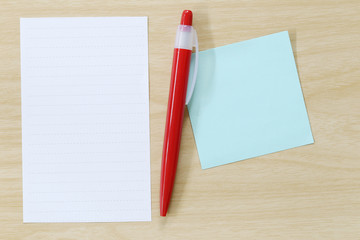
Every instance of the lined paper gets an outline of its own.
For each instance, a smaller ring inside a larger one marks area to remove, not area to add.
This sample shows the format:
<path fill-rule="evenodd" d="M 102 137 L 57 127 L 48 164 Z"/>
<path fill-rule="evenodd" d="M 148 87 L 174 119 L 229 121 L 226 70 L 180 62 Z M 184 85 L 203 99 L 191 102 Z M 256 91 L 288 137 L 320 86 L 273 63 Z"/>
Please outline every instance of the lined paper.
<path fill-rule="evenodd" d="M 22 140 L 23 168 L 23 222 L 102 222 L 151 221 L 149 125 L 148 52 L 147 17 L 101 17 L 97 18 L 21 18 L 21 36 Z"/>

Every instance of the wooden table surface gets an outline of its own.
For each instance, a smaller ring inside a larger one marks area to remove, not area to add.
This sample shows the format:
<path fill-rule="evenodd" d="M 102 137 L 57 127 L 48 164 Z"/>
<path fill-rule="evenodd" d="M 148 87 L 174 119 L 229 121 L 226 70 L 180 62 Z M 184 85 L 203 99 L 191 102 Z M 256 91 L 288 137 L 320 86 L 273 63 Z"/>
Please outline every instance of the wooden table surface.
<path fill-rule="evenodd" d="M 0 0 L 0 225 L 0 239 L 8 240 L 13 239 L 230 239 L 360 239 L 360 43 L 360 0 L 333 1 L 329 0 L 284 1 L 274 0 L 250 1 L 246 0 L 216 1 L 176 1 L 60 0 L 56 1 L 44 0 L 29 1 L 21 0 Z M 22 224 L 21 115 L 20 78 L 19 17 L 67 17 L 71 16 L 149 16 L 150 119 L 151 127 L 152 222 L 132 223 L 70 223 Z M 199 35 L 200 51 L 285 30 L 289 31 L 315 142 L 314 144 L 206 170 L 201 170 L 188 115 L 186 112 L 177 178 L 168 217 L 159 218 L 159 184 L 161 155 L 175 30 L 183 9 L 192 9 L 195 15 L 194 23 Z"/>

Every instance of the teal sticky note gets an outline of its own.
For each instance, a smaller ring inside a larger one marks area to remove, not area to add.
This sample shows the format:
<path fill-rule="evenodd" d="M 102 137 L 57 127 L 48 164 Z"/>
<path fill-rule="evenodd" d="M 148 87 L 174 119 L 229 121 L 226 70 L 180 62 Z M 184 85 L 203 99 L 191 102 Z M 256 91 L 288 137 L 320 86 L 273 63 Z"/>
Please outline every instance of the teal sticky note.
<path fill-rule="evenodd" d="M 314 142 L 306 109 L 298 76 L 288 31 L 278 33 L 199 52 L 199 64 L 197 80 L 193 95 L 188 106 L 193 131 L 202 168 L 205 169 L 303 145 L 310 144 Z"/>

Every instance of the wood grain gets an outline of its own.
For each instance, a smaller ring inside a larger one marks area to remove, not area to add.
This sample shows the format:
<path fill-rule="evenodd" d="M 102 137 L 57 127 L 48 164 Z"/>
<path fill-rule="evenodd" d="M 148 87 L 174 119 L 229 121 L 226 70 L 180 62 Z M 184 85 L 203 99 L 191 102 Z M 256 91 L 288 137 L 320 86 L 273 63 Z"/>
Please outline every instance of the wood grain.
<path fill-rule="evenodd" d="M 64 0 L 60 1 L 40 0 L 0 0 L 0 171 L 0 239 L 151 239 L 360 239 L 360 35 L 360 5 L 358 0 L 311 0 L 286 1 L 270 0 L 254 1 L 240 0 L 218 1 L 166 1 Z M 19 17 L 122 16 L 149 16 L 149 48 L 150 94 L 152 201 L 153 221 L 144 223 L 100 223 L 22 224 L 21 122 Z M 207 170 L 201 170 L 188 115 L 185 118 L 178 173 L 168 217 L 159 218 L 159 186 L 161 153 L 170 75 L 173 43 L 181 12 L 184 8 L 192 9 L 195 15 L 195 26 L 199 34 L 200 50 L 206 49 L 286 30 L 289 31 L 315 140 L 315 144 L 268 155 Z"/>

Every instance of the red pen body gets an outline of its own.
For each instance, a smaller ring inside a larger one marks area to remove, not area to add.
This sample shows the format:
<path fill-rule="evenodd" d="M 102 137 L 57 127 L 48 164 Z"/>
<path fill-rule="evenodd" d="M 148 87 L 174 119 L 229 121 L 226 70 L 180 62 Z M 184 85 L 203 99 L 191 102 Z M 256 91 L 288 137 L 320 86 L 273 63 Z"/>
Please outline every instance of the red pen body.
<path fill-rule="evenodd" d="M 180 148 L 183 120 L 185 108 L 185 101 L 186 97 L 189 73 L 192 50 L 180 47 L 175 47 L 174 52 L 171 78 L 168 103 L 163 149 L 160 188 L 160 216 L 166 216 L 170 200 L 175 179 L 176 172 Z M 185 25 L 185 27 L 181 28 L 186 30 L 187 25 L 191 28 L 192 22 L 192 12 L 186 9 L 183 13 L 180 27 Z"/>

